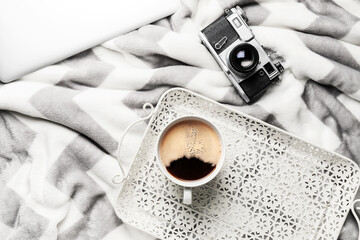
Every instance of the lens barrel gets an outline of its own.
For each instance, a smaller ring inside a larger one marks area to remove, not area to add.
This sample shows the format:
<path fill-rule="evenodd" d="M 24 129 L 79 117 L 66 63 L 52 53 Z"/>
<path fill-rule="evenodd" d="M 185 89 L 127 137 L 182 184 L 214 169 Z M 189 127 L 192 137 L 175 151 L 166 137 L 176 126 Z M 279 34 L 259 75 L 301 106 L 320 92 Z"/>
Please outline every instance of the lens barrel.
<path fill-rule="evenodd" d="M 230 53 L 229 57 L 229 61 L 232 67 L 235 70 L 241 73 L 247 73 L 255 69 L 259 61 L 259 56 L 257 51 L 255 47 L 249 44 L 245 43 L 244 43 L 235 47 Z"/>

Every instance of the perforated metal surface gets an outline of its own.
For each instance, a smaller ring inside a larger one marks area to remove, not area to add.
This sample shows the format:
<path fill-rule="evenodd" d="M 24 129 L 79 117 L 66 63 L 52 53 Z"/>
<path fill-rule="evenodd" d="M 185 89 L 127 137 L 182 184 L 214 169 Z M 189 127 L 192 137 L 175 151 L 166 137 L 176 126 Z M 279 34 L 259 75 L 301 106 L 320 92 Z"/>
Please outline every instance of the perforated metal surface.
<path fill-rule="evenodd" d="M 270 125 L 238 112 L 228 109 L 217 103 L 184 89 L 176 89 L 166 92 L 159 102 L 156 113 L 150 121 L 141 147 L 135 159 L 128 178 L 124 184 L 117 201 L 116 212 L 122 220 L 162 239 L 273 239 L 336 239 L 351 205 L 360 181 L 358 165 L 348 159 L 314 146 Z M 225 164 L 217 177 L 207 184 L 193 190 L 193 204 L 189 206 L 182 204 L 182 187 L 170 182 L 162 173 L 156 162 L 156 141 L 160 132 L 168 122 L 185 115 L 194 115 L 208 118 L 217 126 L 225 141 L 226 151 Z"/>

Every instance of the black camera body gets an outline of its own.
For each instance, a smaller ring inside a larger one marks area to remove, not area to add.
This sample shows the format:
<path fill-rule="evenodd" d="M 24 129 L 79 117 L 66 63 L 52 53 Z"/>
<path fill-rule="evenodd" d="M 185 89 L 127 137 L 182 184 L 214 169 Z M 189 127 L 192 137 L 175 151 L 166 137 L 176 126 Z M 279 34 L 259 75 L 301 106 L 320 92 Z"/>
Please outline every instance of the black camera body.
<path fill-rule="evenodd" d="M 200 37 L 203 43 L 209 50 L 240 95 L 247 103 L 252 102 L 258 98 L 273 82 L 278 82 L 280 73 L 283 71 L 283 66 L 279 63 L 273 64 L 268 55 L 262 47 L 256 40 L 254 35 L 246 22 L 246 16 L 242 9 L 238 7 L 225 10 L 225 15 L 220 17 L 200 32 Z"/>

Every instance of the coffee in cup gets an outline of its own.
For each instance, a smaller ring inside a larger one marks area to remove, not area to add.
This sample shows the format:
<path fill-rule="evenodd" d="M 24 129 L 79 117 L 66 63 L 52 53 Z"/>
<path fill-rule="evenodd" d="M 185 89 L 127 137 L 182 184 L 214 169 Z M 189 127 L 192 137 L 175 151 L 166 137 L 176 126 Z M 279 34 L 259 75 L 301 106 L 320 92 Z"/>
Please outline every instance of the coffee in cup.
<path fill-rule="evenodd" d="M 184 194 L 184 203 L 191 203 L 191 187 L 199 186 L 208 182 L 218 173 L 222 165 L 224 158 L 224 153 L 221 136 L 215 126 L 208 121 L 202 118 L 192 116 L 190 117 L 183 117 L 176 120 L 167 125 L 160 135 L 157 147 L 157 155 L 160 167 L 167 177 L 174 182 L 185 187 Z"/>
<path fill-rule="evenodd" d="M 213 128 L 203 121 L 192 119 L 184 120 L 173 125 L 166 131 L 160 143 L 160 157 L 168 172 L 173 176 L 183 181 L 201 179 L 209 174 L 216 168 L 221 156 L 221 142 L 217 133 Z"/>

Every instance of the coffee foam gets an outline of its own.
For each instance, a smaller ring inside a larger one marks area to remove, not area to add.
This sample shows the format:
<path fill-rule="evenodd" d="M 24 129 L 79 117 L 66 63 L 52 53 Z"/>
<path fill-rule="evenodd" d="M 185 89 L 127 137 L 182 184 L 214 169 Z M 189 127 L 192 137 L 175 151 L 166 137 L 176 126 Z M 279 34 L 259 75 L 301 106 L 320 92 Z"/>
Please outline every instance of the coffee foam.
<path fill-rule="evenodd" d="M 176 124 L 166 131 L 160 143 L 160 147 L 159 152 L 161 160 L 166 167 L 170 166 L 171 162 L 184 157 L 189 159 L 193 157 L 214 165 L 219 163 L 221 155 L 221 142 L 217 134 L 208 124 L 195 120 L 185 120 Z"/>

